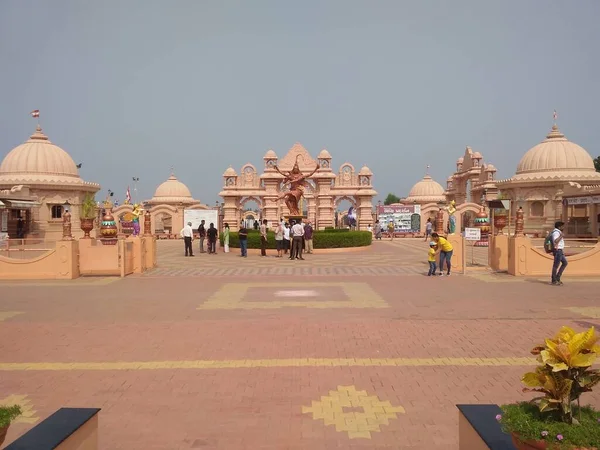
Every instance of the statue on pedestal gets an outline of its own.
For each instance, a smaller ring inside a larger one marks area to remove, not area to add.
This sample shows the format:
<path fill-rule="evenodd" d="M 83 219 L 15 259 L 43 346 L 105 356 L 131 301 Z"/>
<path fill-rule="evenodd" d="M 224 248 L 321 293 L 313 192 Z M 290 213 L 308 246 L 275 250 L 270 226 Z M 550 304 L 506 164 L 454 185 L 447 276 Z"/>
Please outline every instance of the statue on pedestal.
<path fill-rule="evenodd" d="M 456 228 L 456 216 L 455 218 L 456 206 L 455 208 L 456 202 L 452 200 L 449 205 L 446 209 L 449 215 L 449 221 L 448 226 L 449 230 L 449 234 L 455 234 Z"/>
<path fill-rule="evenodd" d="M 72 228 L 71 227 L 71 214 L 69 210 L 67 210 L 63 215 L 63 233 L 62 240 L 73 240 L 73 237 L 71 233 Z"/>
<path fill-rule="evenodd" d="M 309 175 L 303 175 L 299 168 L 298 161 L 298 156 L 292 170 L 286 173 L 281 172 L 276 164 L 273 168 L 284 177 L 283 184 L 290 184 L 290 189 L 286 192 L 282 192 L 277 199 L 283 199 L 290 212 L 290 215 L 298 217 L 302 215 L 302 213 L 299 209 L 298 204 L 305 190 L 306 183 L 306 179 L 310 178 L 319 168 L 318 163 L 314 170 Z"/>
<path fill-rule="evenodd" d="M 133 212 L 132 210 L 133 218 L 133 236 L 139 236 L 140 232 L 140 216 L 142 213 L 141 209 L 139 204 L 135 204 L 133 207 Z"/>

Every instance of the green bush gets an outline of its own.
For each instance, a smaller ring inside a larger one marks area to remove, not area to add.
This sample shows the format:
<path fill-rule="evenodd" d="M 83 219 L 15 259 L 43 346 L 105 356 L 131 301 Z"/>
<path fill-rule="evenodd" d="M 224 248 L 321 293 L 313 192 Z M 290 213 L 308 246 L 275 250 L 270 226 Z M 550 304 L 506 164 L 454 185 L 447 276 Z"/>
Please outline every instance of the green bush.
<path fill-rule="evenodd" d="M 372 239 L 372 233 L 367 231 L 353 231 L 345 230 L 345 233 L 329 230 L 323 231 L 315 231 L 313 237 L 313 244 L 315 249 L 361 247 L 371 245 Z M 248 248 L 253 249 L 260 249 L 260 234 L 251 230 L 248 235 Z M 230 232 L 229 246 L 233 248 L 239 248 L 239 238 L 237 232 Z M 275 237 L 274 232 L 269 231 L 267 249 L 276 249 Z M 221 246 L 223 243 L 223 238 L 221 234 Z"/>
<path fill-rule="evenodd" d="M 23 413 L 19 405 L 14 405 L 12 406 L 0 406 L 0 428 L 8 427 L 12 421 Z"/>
<path fill-rule="evenodd" d="M 324 231 L 324 232 L 331 233 L 350 232 L 350 229 L 346 228 L 338 228 L 326 227 Z M 320 232 L 322 232 L 321 230 Z"/>

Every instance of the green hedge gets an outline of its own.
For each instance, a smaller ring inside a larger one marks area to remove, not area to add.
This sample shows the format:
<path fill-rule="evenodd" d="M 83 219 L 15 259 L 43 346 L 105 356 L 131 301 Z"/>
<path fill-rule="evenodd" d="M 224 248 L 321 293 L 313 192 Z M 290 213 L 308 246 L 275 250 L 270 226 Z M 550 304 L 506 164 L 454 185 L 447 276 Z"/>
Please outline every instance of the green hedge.
<path fill-rule="evenodd" d="M 328 230 L 326 231 L 315 231 L 313 237 L 313 244 L 315 249 L 361 247 L 371 245 L 372 239 L 372 233 L 367 231 L 353 231 L 345 230 L 346 232 L 342 233 L 335 231 Z M 248 248 L 253 249 L 260 249 L 260 234 L 256 232 L 249 232 L 248 237 Z M 229 243 L 231 248 L 239 248 L 239 240 L 237 232 L 230 232 L 230 236 Z M 275 237 L 274 232 L 269 231 L 267 249 L 276 249 Z M 223 237 L 221 233 L 221 246 L 223 243 Z"/>

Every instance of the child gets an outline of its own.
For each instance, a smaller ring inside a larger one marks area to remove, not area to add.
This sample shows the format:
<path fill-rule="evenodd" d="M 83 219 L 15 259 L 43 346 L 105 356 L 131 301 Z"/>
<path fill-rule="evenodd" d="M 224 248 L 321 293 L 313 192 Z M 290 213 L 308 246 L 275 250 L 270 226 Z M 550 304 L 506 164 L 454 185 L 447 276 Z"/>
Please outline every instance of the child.
<path fill-rule="evenodd" d="M 429 245 L 430 245 L 429 252 L 428 250 L 428 255 L 429 269 L 428 276 L 435 276 L 436 268 L 436 260 L 437 250 L 436 252 L 437 247 L 436 243 L 432 241 Z"/>

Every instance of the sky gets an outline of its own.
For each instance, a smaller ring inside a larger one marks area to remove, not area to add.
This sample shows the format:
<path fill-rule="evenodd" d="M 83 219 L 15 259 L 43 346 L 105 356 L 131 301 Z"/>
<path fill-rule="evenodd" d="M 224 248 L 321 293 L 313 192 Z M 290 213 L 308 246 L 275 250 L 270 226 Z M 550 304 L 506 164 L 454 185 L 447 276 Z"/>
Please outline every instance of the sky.
<path fill-rule="evenodd" d="M 498 178 L 510 178 L 524 152 L 545 138 L 553 122 L 553 110 L 557 110 L 559 127 L 566 137 L 587 149 L 593 157 L 600 155 L 598 128 L 600 97 L 600 2 L 596 0 L 561 1 L 401 0 L 268 0 L 126 0 L 0 0 L 0 158 L 29 137 L 37 123 L 28 113 L 39 108 L 41 125 L 51 141 L 67 151 L 77 163 L 82 163 L 81 177 L 102 184 L 101 198 L 111 188 L 121 200 L 133 177 L 139 177 L 138 200 L 148 199 L 172 170 L 204 204 L 214 205 L 223 184 L 222 174 L 231 164 L 238 172 L 247 161 L 262 169 L 264 152 L 272 148 L 281 158 L 298 141 L 315 157 L 323 147 L 330 151 L 335 171 L 347 160 L 358 169 L 366 163 L 374 173 L 373 183 L 381 200 L 390 192 L 403 197 L 431 165 L 430 174 L 444 186 L 468 144 L 498 168 Z"/>

